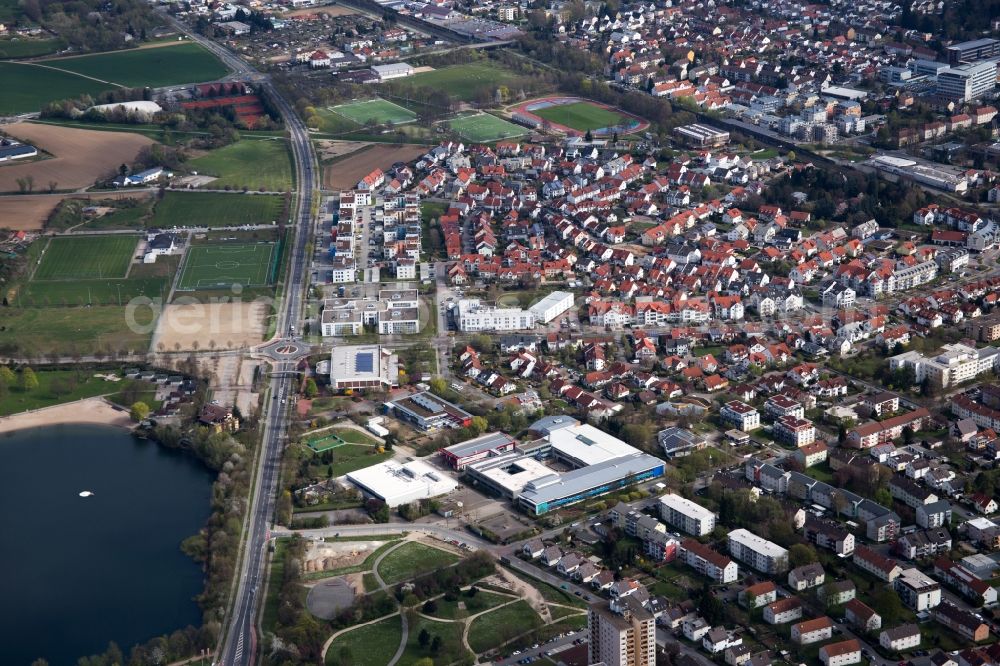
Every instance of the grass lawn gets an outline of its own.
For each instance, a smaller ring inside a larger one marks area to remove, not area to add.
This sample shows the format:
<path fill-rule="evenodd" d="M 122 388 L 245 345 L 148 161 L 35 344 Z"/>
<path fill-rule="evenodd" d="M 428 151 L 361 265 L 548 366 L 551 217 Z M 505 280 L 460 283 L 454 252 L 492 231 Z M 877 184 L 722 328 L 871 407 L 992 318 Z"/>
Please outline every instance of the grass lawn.
<path fill-rule="evenodd" d="M 331 665 L 372 666 L 386 666 L 398 648 L 401 639 L 402 629 L 401 619 L 398 614 L 375 623 L 356 628 L 341 635 L 331 643 L 326 654 L 326 664 Z"/>
<path fill-rule="evenodd" d="M 479 654 L 498 647 L 522 634 L 537 628 L 542 625 L 542 620 L 526 601 L 522 600 L 490 612 L 475 619 L 470 626 L 469 635 L 469 643 L 471 648 Z"/>
<path fill-rule="evenodd" d="M 465 139 L 476 142 L 491 142 L 524 135 L 529 132 L 524 128 L 490 114 L 480 113 L 459 118 L 448 122 L 449 127 Z"/>
<path fill-rule="evenodd" d="M 171 191 L 165 193 L 162 199 L 156 205 L 149 226 L 167 229 L 174 227 L 234 227 L 248 225 L 272 224 L 280 220 L 283 209 L 282 197 L 273 195 L 230 193 L 177 192 Z"/>
<path fill-rule="evenodd" d="M 586 602 L 567 591 L 559 589 L 554 586 L 540 580 L 527 575 L 522 572 L 511 570 L 516 576 L 536 588 L 544 599 L 549 602 L 583 608 L 587 606 Z"/>
<path fill-rule="evenodd" d="M 496 607 L 513 600 L 511 597 L 480 589 L 474 597 L 469 597 L 463 591 L 457 600 L 451 601 L 446 600 L 442 597 L 437 599 L 437 611 L 431 615 L 443 619 L 461 619 Z M 459 604 L 465 604 L 465 609 L 459 609 Z"/>
<path fill-rule="evenodd" d="M 246 187 L 253 190 L 261 188 L 268 191 L 288 191 L 292 185 L 291 157 L 285 140 L 243 140 L 212 151 L 205 155 L 189 161 L 186 166 L 202 175 L 216 176 L 218 178 L 205 186 L 212 189 L 221 189 L 227 186 L 238 188 Z"/>
<path fill-rule="evenodd" d="M 10 387 L 5 395 L 0 396 L 0 416 L 21 412 L 114 392 L 119 388 L 121 382 L 109 382 L 93 376 L 93 374 L 74 370 L 47 370 L 35 372 L 40 386 L 32 391 L 24 391 L 15 385 Z"/>
<path fill-rule="evenodd" d="M 629 118 L 615 111 L 601 107 L 585 101 L 571 103 L 543 108 L 530 112 L 551 122 L 563 125 L 579 131 L 595 130 L 610 127 L 627 124 Z"/>
<path fill-rule="evenodd" d="M 825 461 L 819 464 L 806 468 L 805 473 L 815 479 L 830 484 L 834 484 L 834 478 L 833 471 L 830 467 L 828 461 Z"/>
<path fill-rule="evenodd" d="M 391 459 L 393 455 L 391 451 L 380 454 L 372 446 L 348 444 L 333 449 L 334 462 L 332 463 L 334 478 Z"/>
<path fill-rule="evenodd" d="M 0 114 L 13 114 L 37 111 L 44 105 L 56 100 L 80 96 L 84 94 L 95 95 L 114 86 L 83 78 L 72 73 L 8 62 L 0 62 L 0 88 L 4 91 L 0 98 Z"/>
<path fill-rule="evenodd" d="M 65 355 L 76 353 L 87 354 L 96 350 L 108 350 L 145 352 L 148 348 L 154 323 L 152 314 L 148 309 L 140 308 L 134 315 L 136 330 L 129 326 L 125 307 L 113 306 L 93 306 L 81 308 L 77 307 L 53 308 L 10 308 L 5 310 L 0 328 L 0 353 L 16 352 L 22 355 L 26 353 L 43 354 L 55 352 Z"/>
<path fill-rule="evenodd" d="M 218 59 L 200 45 L 190 42 L 185 42 L 157 48 L 137 49 L 49 60 L 44 64 L 128 87 L 159 87 L 216 80 L 226 75 L 229 71 Z"/>
<path fill-rule="evenodd" d="M 221 244 L 213 245 L 200 245 L 189 248 L 184 263 L 183 271 L 177 289 L 190 290 L 212 288 L 240 284 L 246 287 L 264 286 L 274 283 L 277 245 L 270 243 L 237 243 Z"/>
<path fill-rule="evenodd" d="M 473 101 L 484 91 L 492 93 L 500 86 L 510 82 L 516 78 L 514 74 L 494 62 L 454 65 L 418 74 L 393 82 L 406 87 L 426 90 L 430 95 L 443 90 L 461 101 Z"/>
<path fill-rule="evenodd" d="M 131 299 L 144 296 L 150 298 L 165 298 L 169 292 L 170 282 L 168 277 L 136 278 L 105 280 L 100 279 L 67 281 L 33 281 L 18 290 L 14 303 L 20 307 L 33 306 L 44 307 L 53 306 L 127 305 Z"/>
<path fill-rule="evenodd" d="M 359 125 L 364 125 L 371 121 L 380 124 L 403 124 L 415 121 L 418 116 L 408 109 L 383 99 L 375 98 L 330 107 L 331 111 L 342 116 Z"/>
<path fill-rule="evenodd" d="M 271 556 L 271 567 L 268 579 L 268 586 L 261 617 L 261 625 L 265 631 L 273 631 L 277 623 L 278 603 L 281 584 L 284 578 L 285 557 L 289 540 L 288 538 L 280 538 L 275 540 L 275 549 Z"/>
<path fill-rule="evenodd" d="M 408 542 L 392 552 L 383 559 L 379 566 L 378 573 L 387 584 L 393 584 L 414 578 L 425 573 L 449 566 L 459 561 L 459 557 L 434 547 L 414 542 Z"/>
<path fill-rule="evenodd" d="M 33 39 L 12 38 L 8 39 L 0 39 L 0 59 L 29 58 L 53 53 L 64 47 L 64 42 L 59 38 L 47 39 Z"/>
<path fill-rule="evenodd" d="M 462 646 L 462 636 L 464 624 L 460 622 L 453 622 L 435 621 L 419 616 L 409 623 L 409 630 L 408 639 L 402 657 L 398 663 L 402 666 L 411 666 L 416 662 L 426 657 L 432 657 L 435 664 L 446 664 L 460 661 L 462 656 L 469 656 Z M 438 656 L 432 655 L 429 648 L 422 648 L 418 641 L 422 629 L 427 629 L 432 641 L 434 636 L 440 636 L 442 644 L 442 649 Z M 448 653 L 447 657 L 442 653 Z"/>
<path fill-rule="evenodd" d="M 356 430 L 348 428 L 341 429 L 333 429 L 332 432 L 336 434 L 339 438 L 346 442 L 356 444 L 364 444 L 370 446 L 376 446 L 377 444 L 376 440 Z"/>
<path fill-rule="evenodd" d="M 58 237 L 52 238 L 43 255 L 41 263 L 33 274 L 33 281 L 44 280 L 70 280 L 92 278 L 120 278 L 125 276 L 139 239 L 134 236 L 108 236 Z"/>

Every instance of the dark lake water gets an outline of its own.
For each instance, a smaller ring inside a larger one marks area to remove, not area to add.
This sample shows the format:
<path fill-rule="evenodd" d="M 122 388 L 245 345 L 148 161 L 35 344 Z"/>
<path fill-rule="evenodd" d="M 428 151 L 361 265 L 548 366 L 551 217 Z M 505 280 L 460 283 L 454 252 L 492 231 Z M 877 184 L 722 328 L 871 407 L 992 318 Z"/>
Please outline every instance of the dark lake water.
<path fill-rule="evenodd" d="M 193 599 L 202 589 L 202 575 L 199 565 L 179 551 L 180 542 L 202 528 L 209 514 L 212 473 L 190 455 L 164 449 L 156 443 L 136 440 L 124 430 L 94 425 L 58 425 L 0 435 L 0 606 L 0 665 L 22 666 L 41 656 L 53 666 L 74 665 L 78 657 L 103 651 L 112 639 L 127 653 L 132 645 L 192 624 L 200 625 L 200 612 Z M 78 497 L 84 490 L 95 493 L 89 498 Z"/>

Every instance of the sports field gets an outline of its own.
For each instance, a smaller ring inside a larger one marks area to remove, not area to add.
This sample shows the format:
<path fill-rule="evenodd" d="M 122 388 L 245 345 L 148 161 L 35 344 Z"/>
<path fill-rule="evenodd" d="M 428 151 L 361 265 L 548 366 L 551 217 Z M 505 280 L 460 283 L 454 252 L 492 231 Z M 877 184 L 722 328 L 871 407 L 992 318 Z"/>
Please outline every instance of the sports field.
<path fill-rule="evenodd" d="M 101 278 L 121 278 L 125 276 L 137 244 L 137 237 L 129 235 L 107 236 L 55 237 L 51 239 L 33 276 L 33 280 L 71 280 Z"/>
<path fill-rule="evenodd" d="M 497 63 L 485 62 L 449 66 L 427 72 L 423 72 L 401 79 L 393 80 L 389 84 L 400 84 L 405 87 L 425 89 L 430 96 L 437 92 L 443 91 L 462 101 L 473 101 L 484 93 L 492 94 L 499 86 L 508 84 L 516 80 L 517 76 Z M 433 101 L 432 96 L 427 101 Z"/>
<path fill-rule="evenodd" d="M 269 140 L 249 140 L 245 139 L 214 150 L 187 162 L 186 166 L 202 175 L 214 176 L 218 178 L 205 186 L 211 189 L 221 189 L 227 186 L 238 188 L 247 187 L 253 190 L 261 188 L 268 191 L 285 191 L 290 189 L 292 184 L 291 160 L 287 144 L 283 139 Z"/>
<path fill-rule="evenodd" d="M 465 139 L 475 142 L 490 142 L 525 135 L 528 131 L 524 128 L 489 114 L 482 113 L 463 117 L 448 122 L 449 127 Z"/>
<path fill-rule="evenodd" d="M 377 98 L 330 107 L 330 110 L 360 125 L 364 125 L 370 122 L 374 122 L 378 124 L 391 124 L 395 125 L 413 122 L 418 117 L 415 113 L 403 107 L 383 99 Z"/>
<path fill-rule="evenodd" d="M 235 244 L 228 243 L 222 244 L 193 246 L 188 250 L 178 288 L 182 290 L 211 289 L 239 284 L 245 287 L 265 286 L 271 283 L 277 258 L 276 245 L 272 243 L 261 243 Z"/>
<path fill-rule="evenodd" d="M 583 132 L 627 124 L 631 118 L 610 109 L 598 106 L 586 101 L 581 101 L 531 110 L 534 114 L 546 120 Z"/>
<path fill-rule="evenodd" d="M 271 224 L 279 221 L 283 210 L 282 198 L 277 195 L 268 195 L 233 193 L 178 192 L 170 191 L 165 193 L 163 199 L 157 203 L 149 226 L 161 228 L 184 227 L 222 227 Z"/>
<path fill-rule="evenodd" d="M 218 59 L 200 45 L 190 42 L 184 42 L 160 47 L 128 50 L 74 57 L 46 60 L 44 64 L 128 87 L 160 87 L 186 83 L 212 81 L 226 75 L 229 71 Z"/>

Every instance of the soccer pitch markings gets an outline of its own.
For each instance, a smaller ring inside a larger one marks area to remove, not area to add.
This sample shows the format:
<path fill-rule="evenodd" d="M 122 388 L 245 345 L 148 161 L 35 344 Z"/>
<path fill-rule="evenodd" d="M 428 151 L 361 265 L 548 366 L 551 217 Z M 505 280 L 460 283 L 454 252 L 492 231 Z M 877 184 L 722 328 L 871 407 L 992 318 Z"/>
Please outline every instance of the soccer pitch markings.
<path fill-rule="evenodd" d="M 58 281 L 100 278 L 125 278 L 138 241 L 137 236 L 127 235 L 111 235 L 107 236 L 52 237 L 32 280 L 43 281 Z"/>
<path fill-rule="evenodd" d="M 417 119 L 417 115 L 411 111 L 401 106 L 380 98 L 370 99 L 329 107 L 330 110 L 360 125 L 364 125 L 372 120 L 379 124 L 389 123 L 396 125 L 410 123 Z"/>
<path fill-rule="evenodd" d="M 254 243 L 250 244 L 234 244 L 193 246 L 188 251 L 178 289 L 185 290 L 206 289 L 228 287 L 237 284 L 247 287 L 267 286 L 270 282 L 276 246 L 274 243 Z"/>
<path fill-rule="evenodd" d="M 526 129 L 489 114 L 476 114 L 449 121 L 449 127 L 467 140 L 478 142 L 486 142 L 522 136 L 528 133 Z"/>

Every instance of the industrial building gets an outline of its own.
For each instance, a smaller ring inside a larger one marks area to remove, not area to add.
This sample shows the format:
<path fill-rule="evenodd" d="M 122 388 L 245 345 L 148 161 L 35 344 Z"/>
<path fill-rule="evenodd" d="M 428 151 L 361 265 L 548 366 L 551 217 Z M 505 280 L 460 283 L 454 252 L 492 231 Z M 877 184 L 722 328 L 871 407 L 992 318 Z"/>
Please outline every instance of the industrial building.
<path fill-rule="evenodd" d="M 432 498 L 452 491 L 458 488 L 458 484 L 449 476 L 438 471 L 426 463 L 419 460 L 404 463 L 388 461 L 346 474 L 348 480 L 359 488 L 366 496 L 381 500 L 391 508 L 422 499 Z"/>
<path fill-rule="evenodd" d="M 546 324 L 572 308 L 574 304 L 574 296 L 572 292 L 558 291 L 554 291 L 546 296 L 539 302 L 531 306 L 528 310 L 534 317 L 535 321 Z"/>
<path fill-rule="evenodd" d="M 516 440 L 504 433 L 488 433 L 471 440 L 440 449 L 440 453 L 447 464 L 457 470 L 462 470 L 469 464 L 500 455 L 514 450 Z"/>
<path fill-rule="evenodd" d="M 412 75 L 414 70 L 412 66 L 404 62 L 398 62 L 381 65 L 373 65 L 371 68 L 372 73 L 376 76 L 378 81 L 382 82 L 393 79 L 405 77 Z"/>
<path fill-rule="evenodd" d="M 730 139 L 730 135 L 728 131 L 719 130 L 709 126 L 701 124 L 691 124 L 693 125 L 680 126 L 674 130 L 674 134 L 683 142 L 694 147 L 718 147 L 726 145 Z"/>
<path fill-rule="evenodd" d="M 459 407 L 428 391 L 424 391 L 390 401 L 385 403 L 386 412 L 395 417 L 412 425 L 417 429 L 424 432 L 433 431 L 444 427 L 459 428 L 467 426 L 471 423 L 472 415 Z"/>
<path fill-rule="evenodd" d="M 358 345 L 354 346 L 334 346 L 329 363 L 330 386 L 335 390 L 374 388 L 372 389 L 393 388 L 398 386 L 398 359 L 394 352 L 379 345 Z"/>

